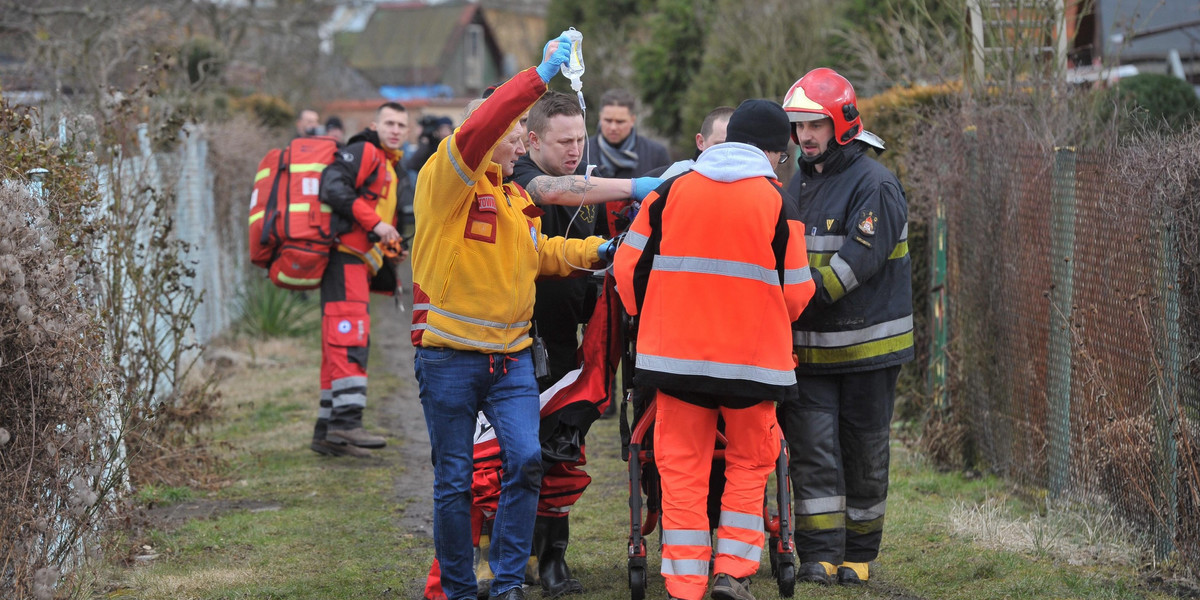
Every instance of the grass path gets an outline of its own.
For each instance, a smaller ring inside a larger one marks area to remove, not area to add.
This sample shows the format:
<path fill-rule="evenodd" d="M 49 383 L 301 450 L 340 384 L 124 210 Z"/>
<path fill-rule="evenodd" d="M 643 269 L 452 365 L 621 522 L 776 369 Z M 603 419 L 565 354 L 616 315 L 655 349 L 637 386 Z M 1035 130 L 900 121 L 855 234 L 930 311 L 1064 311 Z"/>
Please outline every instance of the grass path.
<path fill-rule="evenodd" d="M 414 385 L 405 318 L 387 302 L 374 305 L 374 342 L 367 426 L 390 432 L 390 445 L 370 460 L 321 457 L 307 449 L 315 407 L 318 346 L 316 339 L 268 342 L 234 349 L 253 353 L 259 363 L 238 366 L 221 382 L 224 415 L 211 434 L 230 462 L 230 486 L 152 509 L 163 525 L 139 542 L 147 559 L 114 571 L 97 598 L 180 599 L 418 599 L 432 555 L 428 451 Z M 882 553 L 868 588 L 798 588 L 795 598 L 1169 598 L 1144 584 L 1132 566 L 1137 555 L 1114 543 L 1120 536 L 1102 520 L 1079 523 L 1014 498 L 1004 484 L 992 478 L 937 473 L 918 456 L 894 443 L 891 496 Z M 616 420 L 599 421 L 589 435 L 588 468 L 594 482 L 573 511 L 570 562 L 592 600 L 627 599 L 625 550 L 628 515 L 625 464 L 620 459 Z M 760 600 L 779 598 L 768 567 L 764 566 L 751 588 Z M 665 598 L 660 575 L 651 573 L 647 599 Z M 650 571 L 657 571 L 658 552 L 651 548 Z"/>

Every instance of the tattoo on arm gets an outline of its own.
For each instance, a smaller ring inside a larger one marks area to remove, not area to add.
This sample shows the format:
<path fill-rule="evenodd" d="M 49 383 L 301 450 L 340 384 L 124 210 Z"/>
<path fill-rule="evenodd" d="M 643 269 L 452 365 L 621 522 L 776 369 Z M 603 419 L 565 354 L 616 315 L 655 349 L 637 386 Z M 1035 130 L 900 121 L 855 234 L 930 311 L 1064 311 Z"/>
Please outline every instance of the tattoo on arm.
<path fill-rule="evenodd" d="M 586 181 L 582 176 L 570 175 L 557 177 L 546 175 L 535 177 L 526 188 L 532 199 L 537 203 L 542 203 L 552 197 L 566 193 L 580 196 L 597 188 L 597 184 Z"/>

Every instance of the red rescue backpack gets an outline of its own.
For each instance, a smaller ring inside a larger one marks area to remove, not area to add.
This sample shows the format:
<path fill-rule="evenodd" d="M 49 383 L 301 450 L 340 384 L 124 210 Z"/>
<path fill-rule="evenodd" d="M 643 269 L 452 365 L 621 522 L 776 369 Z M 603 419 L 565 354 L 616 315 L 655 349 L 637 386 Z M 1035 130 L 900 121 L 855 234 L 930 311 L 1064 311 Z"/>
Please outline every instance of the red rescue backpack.
<path fill-rule="evenodd" d="M 336 236 L 331 227 L 332 209 L 319 201 L 321 172 L 335 159 L 337 144 L 333 138 L 324 136 L 295 138 L 286 148 L 271 149 L 259 163 L 250 200 L 249 213 L 249 244 L 251 263 L 269 270 L 269 279 L 279 287 L 296 290 L 307 290 L 319 287 Z"/>

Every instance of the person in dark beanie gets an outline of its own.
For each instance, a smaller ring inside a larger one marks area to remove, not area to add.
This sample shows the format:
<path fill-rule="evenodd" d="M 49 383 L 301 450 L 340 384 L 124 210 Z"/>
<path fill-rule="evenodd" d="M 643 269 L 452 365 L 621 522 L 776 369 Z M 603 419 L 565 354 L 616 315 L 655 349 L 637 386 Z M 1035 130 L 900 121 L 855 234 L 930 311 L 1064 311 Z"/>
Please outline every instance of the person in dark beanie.
<path fill-rule="evenodd" d="M 332 137 L 336 140 L 339 146 L 344 145 L 345 133 L 344 125 L 341 119 L 336 116 L 330 116 L 326 121 L 324 128 L 325 135 Z"/>
<path fill-rule="evenodd" d="M 710 558 L 715 572 L 711 593 L 715 600 L 755 600 L 749 589 L 749 576 L 757 572 L 765 539 L 762 512 L 766 485 L 783 444 L 774 404 L 796 394 L 790 325 L 797 319 L 814 293 L 804 236 L 795 201 L 778 185 L 773 169 L 787 158 L 788 119 L 779 103 L 761 99 L 744 101 L 729 118 L 726 141 L 703 151 L 691 171 L 668 180 L 647 196 L 613 262 L 618 291 L 627 313 L 639 316 L 635 385 L 657 389 L 654 449 L 662 487 L 662 573 L 671 599 L 702 600 L 708 587 Z M 725 478 L 714 558 L 706 500 L 719 418 L 725 421 Z"/>

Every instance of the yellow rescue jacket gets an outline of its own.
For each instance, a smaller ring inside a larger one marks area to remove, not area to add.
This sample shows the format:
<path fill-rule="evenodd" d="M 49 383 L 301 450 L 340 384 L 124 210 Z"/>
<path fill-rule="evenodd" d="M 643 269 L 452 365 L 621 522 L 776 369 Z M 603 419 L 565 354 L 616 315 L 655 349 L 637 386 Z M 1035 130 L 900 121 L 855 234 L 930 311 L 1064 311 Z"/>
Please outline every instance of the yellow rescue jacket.
<path fill-rule="evenodd" d="M 453 134 L 444 139 L 418 175 L 413 209 L 417 225 L 411 252 L 414 286 L 412 341 L 416 347 L 441 347 L 490 353 L 509 353 L 528 348 L 532 343 L 529 333 L 535 294 L 534 280 L 540 275 L 566 276 L 577 268 L 591 268 L 599 262 L 598 250 L 602 238 L 570 239 L 542 235 L 540 213 L 525 190 L 515 183 L 503 183 L 502 167 L 491 160 L 494 148 L 547 88 L 534 69 L 527 69 L 499 87 Z"/>

